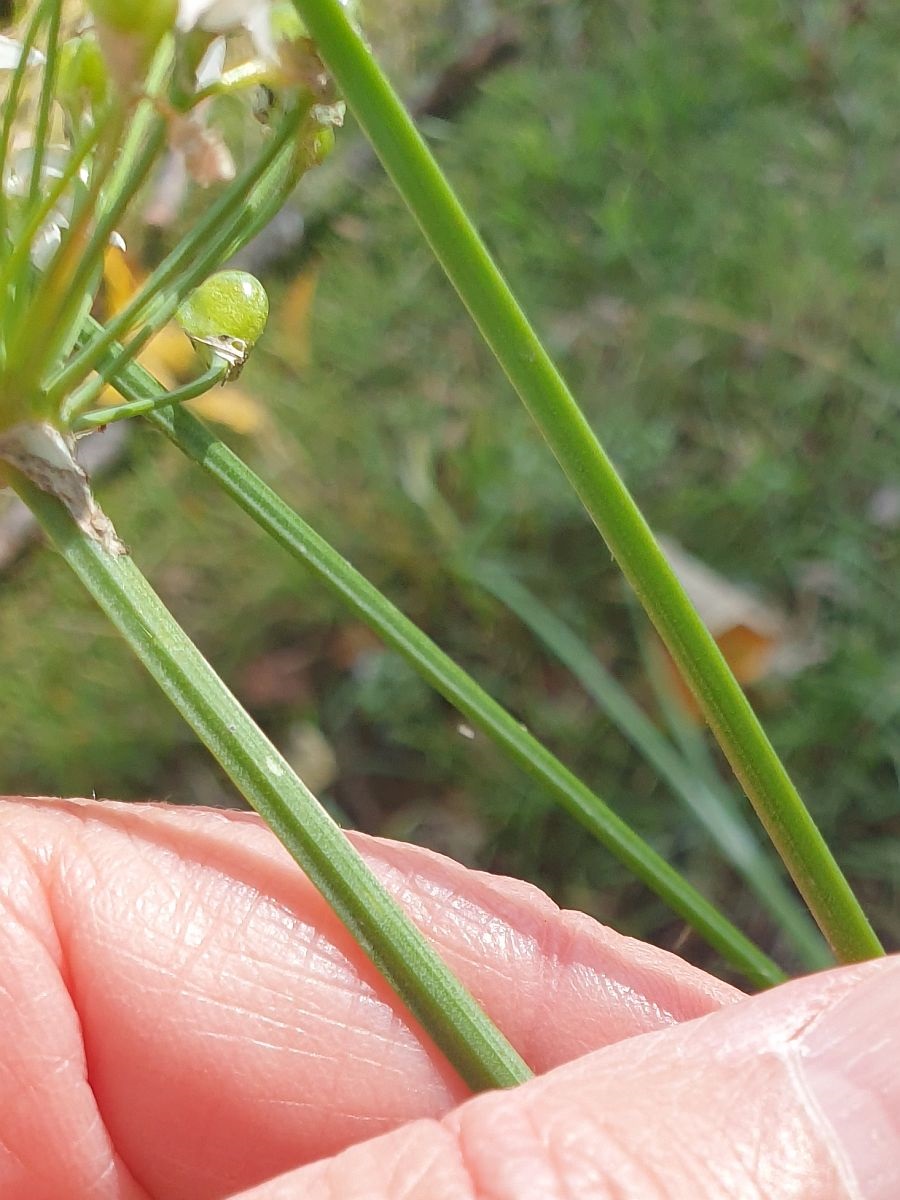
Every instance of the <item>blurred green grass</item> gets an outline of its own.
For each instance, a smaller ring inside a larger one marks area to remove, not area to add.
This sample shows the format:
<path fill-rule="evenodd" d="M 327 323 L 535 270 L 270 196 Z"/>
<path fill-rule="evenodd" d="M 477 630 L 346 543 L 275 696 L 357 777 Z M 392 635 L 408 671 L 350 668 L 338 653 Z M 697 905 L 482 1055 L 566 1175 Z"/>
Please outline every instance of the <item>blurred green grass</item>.
<path fill-rule="evenodd" d="M 521 59 L 485 80 L 478 99 L 455 122 L 428 124 L 434 147 L 652 523 L 732 580 L 761 589 L 816 633 L 820 661 L 753 689 L 766 726 L 889 944 L 898 938 L 900 644 L 897 637 L 899 531 L 877 509 L 898 480 L 900 146 L 896 86 L 900 17 L 889 5 L 739 3 L 719 12 L 680 1 L 602 5 L 551 0 L 481 7 L 515 16 L 524 41 Z M 240 449 L 313 524 L 750 932 L 777 951 L 779 939 L 648 768 L 518 622 L 449 569 L 454 557 L 499 560 L 551 606 L 654 713 L 630 608 L 609 557 L 386 182 L 370 176 L 325 240 L 310 328 L 310 362 L 297 365 L 295 333 L 275 327 L 241 379 L 263 401 L 272 425 Z M 354 825 L 427 842 L 469 861 L 529 878 L 629 932 L 679 944 L 680 926 L 489 747 L 460 733 L 458 718 L 393 656 L 382 651 L 155 435 L 138 430 L 125 469 L 99 490 L 136 557 L 210 658 L 270 730 L 322 779 L 328 801 Z M 4 578 L 0 604 L 0 716 L 6 789 L 228 803 L 230 792 L 50 552 L 31 554 Z M 413 8 L 405 49 L 394 26 L 383 33 L 405 77 L 452 56 L 456 4 Z M 325 735 L 314 764 L 307 729 Z M 272 279 L 273 310 L 289 282 Z M 694 939 L 682 951 L 710 963 Z"/>

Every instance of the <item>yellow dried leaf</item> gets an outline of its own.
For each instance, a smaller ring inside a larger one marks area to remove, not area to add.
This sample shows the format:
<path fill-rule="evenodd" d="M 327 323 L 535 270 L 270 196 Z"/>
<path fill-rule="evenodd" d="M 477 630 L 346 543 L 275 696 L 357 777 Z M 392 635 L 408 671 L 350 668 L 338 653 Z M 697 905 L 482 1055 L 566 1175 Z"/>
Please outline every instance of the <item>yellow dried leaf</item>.
<path fill-rule="evenodd" d="M 717 644 L 739 683 L 743 685 L 753 684 L 767 675 L 787 636 L 788 624 L 784 615 L 771 605 L 761 600 L 749 590 L 734 584 L 688 553 L 674 541 L 660 537 L 660 544 L 672 568 Z M 656 657 L 664 678 L 685 716 L 699 724 L 703 720 L 697 703 L 667 650 L 659 643 L 656 648 Z"/>
<path fill-rule="evenodd" d="M 297 275 L 288 288 L 279 307 L 278 331 L 279 335 L 278 353 L 294 367 L 301 368 L 308 365 L 310 357 L 310 344 L 309 333 L 311 313 L 319 276 L 319 263 L 311 262 Z"/>
<path fill-rule="evenodd" d="M 245 392 L 232 384 L 225 387 L 217 387 L 190 402 L 189 407 L 199 416 L 226 426 L 239 434 L 248 435 L 257 433 L 265 426 L 266 414 L 262 406 Z"/>

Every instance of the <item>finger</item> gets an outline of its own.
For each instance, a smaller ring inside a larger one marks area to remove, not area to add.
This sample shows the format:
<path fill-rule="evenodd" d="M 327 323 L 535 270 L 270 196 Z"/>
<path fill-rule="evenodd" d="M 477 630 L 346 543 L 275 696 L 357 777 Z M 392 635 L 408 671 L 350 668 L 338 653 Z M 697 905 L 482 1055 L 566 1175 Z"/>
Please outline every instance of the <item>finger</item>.
<path fill-rule="evenodd" d="M 518 1088 L 473 1099 L 442 1121 L 421 1121 L 239 1195 L 232 1200 L 559 1200 L 572 1196 L 584 1200 L 762 1200 L 895 1200 L 900 1194 L 900 1037 L 900 960 L 882 961 L 793 983 L 681 1026 L 618 1043 Z"/>
<path fill-rule="evenodd" d="M 252 816 L 150 806 L 31 801 L 0 806 L 0 853 L 8 911 L 0 934 L 18 966 L 0 995 L 0 1122 L 8 1151 L 0 1157 L 0 1195 L 9 1200 L 88 1194 L 99 1199 L 129 1195 L 217 1197 L 421 1116 L 440 1116 L 465 1096 L 464 1087 L 271 834 Z M 357 837 L 368 861 L 535 1069 L 541 1071 L 602 1045 L 713 1010 L 738 994 L 672 956 L 624 938 L 577 914 L 561 913 L 535 888 L 474 873 L 429 852 Z"/>

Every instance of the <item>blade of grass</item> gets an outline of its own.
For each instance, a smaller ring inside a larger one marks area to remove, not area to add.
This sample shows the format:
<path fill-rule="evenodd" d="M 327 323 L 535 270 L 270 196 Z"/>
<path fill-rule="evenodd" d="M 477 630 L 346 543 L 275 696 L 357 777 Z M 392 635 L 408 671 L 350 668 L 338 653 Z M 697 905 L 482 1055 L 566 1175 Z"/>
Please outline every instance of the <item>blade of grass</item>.
<path fill-rule="evenodd" d="M 84 534 L 57 500 L 10 471 L 12 484 L 62 555 L 179 712 L 211 752 L 246 799 L 267 822 L 375 964 L 468 1084 L 475 1089 L 516 1085 L 530 1077 L 528 1068 L 370 871 L 338 827 L 232 695 L 160 601 L 129 556 L 113 556 Z"/>
<path fill-rule="evenodd" d="M 819 969 L 832 965 L 834 961 L 813 922 L 774 868 L 750 826 L 711 771 L 700 776 L 686 756 L 678 752 L 580 638 L 518 580 L 497 564 L 480 563 L 462 569 L 459 574 L 487 591 L 516 615 L 574 676 L 607 717 L 653 767 L 715 841 L 725 858 L 735 866 L 794 946 L 807 968 Z"/>
<path fill-rule="evenodd" d="M 696 696 L 708 722 L 763 825 L 839 960 L 855 962 L 884 952 L 856 898 L 728 666 L 668 564 L 646 522 L 401 103 L 339 0 L 292 0 L 348 104 L 505 373 L 526 406 Z"/>
<path fill-rule="evenodd" d="M 784 973 L 617 816 L 423 633 L 314 531 L 202 423 L 181 408 L 148 411 L 145 418 L 207 472 L 268 534 L 304 563 L 363 620 L 469 720 L 550 791 L 556 799 L 712 945 L 754 983 L 767 986 L 784 980 Z M 141 364 L 129 364 L 116 379 L 116 386 L 128 401 L 135 403 L 158 396 L 161 386 Z"/>

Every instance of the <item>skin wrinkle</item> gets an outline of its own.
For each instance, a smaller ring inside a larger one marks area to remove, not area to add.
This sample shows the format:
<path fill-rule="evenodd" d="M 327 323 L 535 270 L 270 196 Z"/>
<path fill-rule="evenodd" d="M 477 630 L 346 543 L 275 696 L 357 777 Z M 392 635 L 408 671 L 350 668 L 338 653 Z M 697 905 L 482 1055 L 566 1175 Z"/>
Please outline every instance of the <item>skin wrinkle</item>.
<path fill-rule="evenodd" d="M 223 913 L 218 922 L 210 923 L 202 921 L 201 935 L 189 941 L 196 941 L 197 946 L 187 948 L 173 972 L 169 967 L 165 968 L 179 980 L 180 1006 L 189 1001 L 188 993 L 202 990 L 205 983 L 204 974 L 204 953 L 211 940 L 219 936 L 218 951 L 231 950 L 235 970 L 244 976 L 246 963 L 238 963 L 234 950 L 241 937 L 236 931 L 241 928 L 247 933 L 247 918 L 266 927 L 268 913 L 258 908 L 258 898 L 250 888 L 241 887 L 227 912 Z M 371 1062 L 382 1078 L 393 1076 L 395 1070 L 389 1056 L 396 1052 L 396 1030 L 403 1028 L 389 1008 L 373 996 L 361 996 L 348 985 L 353 973 L 342 961 L 343 956 L 322 937 L 317 937 L 316 942 L 320 950 L 328 946 L 330 962 L 326 973 L 333 978 L 335 974 L 335 963 L 340 963 L 337 973 L 347 977 L 347 985 L 342 979 L 339 988 L 346 1000 L 344 1007 L 344 1019 L 340 1022 L 341 1032 L 345 1032 L 348 1023 L 359 1025 L 365 1044 L 377 1043 L 388 1048 L 388 1059 L 376 1052 L 357 1054 L 355 1059 Z M 176 914 L 174 935 L 180 933 L 183 938 L 188 922 L 192 922 L 192 911 L 183 908 Z M 260 995 L 258 974 L 253 971 L 256 976 L 252 990 L 253 999 L 247 1005 L 259 1006 Z M 387 1118 L 379 1118 L 370 1124 L 369 1133 L 381 1132 L 386 1126 Z M 210 987 L 220 990 L 221 982 L 212 971 L 209 978 Z M 409 1116 L 409 1108 L 403 1108 L 402 1103 L 397 1116 L 399 1120 Z M 329 1028 L 337 1024 L 334 1014 L 328 1014 L 325 1023 Z M 354 1009 L 359 1009 L 361 1004 L 367 1008 L 367 1016 L 354 1015 Z M 332 981 L 329 999 L 330 1004 L 335 1004 L 336 995 Z M 374 1029 L 371 1012 L 372 1008 L 382 1015 L 376 1020 Z M 414 1043 L 411 1035 L 406 1036 L 421 1059 L 421 1052 Z M 288 1070 L 282 1058 L 280 1065 L 282 1071 Z M 130 869 L 126 862 L 122 869 L 127 874 Z M 244 989 L 248 986 L 246 979 L 240 979 Z M 213 897 L 212 904 L 217 905 L 217 897 Z M 244 1045 L 244 1057 L 248 1050 Z M 205 900 L 211 901 L 208 893 Z M 176 1156 L 170 1155 L 170 1159 L 174 1160 Z M 395 1034 L 391 1038 L 392 1028 Z M 151 899 L 150 908 L 154 907 Z M 239 1007 L 232 1003 L 232 1008 Z M 248 913 L 248 905 L 252 911 Z M 330 1043 L 336 1039 L 330 1038 Z"/>
<path fill-rule="evenodd" d="M 323 1162 L 290 1174 L 268 1186 L 242 1193 L 232 1200 L 295 1200 L 301 1193 L 304 1200 L 474 1200 L 482 1200 L 481 1195 L 476 1193 L 457 1139 L 443 1124 L 432 1120 L 418 1120 L 391 1134 L 392 1158 L 388 1171 L 372 1170 L 373 1149 L 378 1143 L 369 1142 L 353 1147 L 340 1159 Z M 399 1193 L 395 1190 L 399 1185 L 404 1189 Z"/>
<path fill-rule="evenodd" d="M 524 922 L 546 924 L 558 918 L 560 910 L 532 885 L 471 871 L 466 878 L 471 880 L 482 909 L 515 927 Z M 351 840 L 370 857 L 370 864 L 382 878 L 391 873 L 416 877 L 424 896 L 438 887 L 453 894 L 453 883 L 447 881 L 447 861 L 432 852 L 350 834 Z M 159 844 L 167 844 L 177 852 L 181 845 L 164 824 L 171 810 L 162 805 L 128 806 L 109 804 L 117 828 L 122 820 Z M 257 835 L 251 848 L 282 866 L 290 864 L 286 854 L 270 836 L 260 845 L 261 824 L 253 814 L 221 810 L 192 810 L 214 829 L 215 823 L 246 825 L 248 835 Z M 740 999 L 738 991 L 696 972 L 691 972 L 693 1012 L 679 1014 L 679 1019 L 698 1014 L 698 1002 L 705 991 L 708 997 L 704 1011 L 709 1011 L 728 1000 Z M 201 841 L 205 867 L 218 867 L 230 878 L 242 880 L 241 863 L 247 864 L 247 855 L 236 854 L 233 843 L 226 847 L 205 836 Z M 641 945 L 592 923 L 594 947 L 601 943 L 609 956 L 622 961 L 624 948 L 647 953 Z M 266 884 L 270 898 L 284 904 L 284 872 L 274 872 Z M 685 967 L 676 957 L 657 950 L 654 959 L 654 984 L 664 979 L 659 962 L 669 960 L 684 973 Z M 328 917 L 333 914 L 307 883 L 308 890 Z M 399 869 L 394 863 L 398 854 L 410 856 L 410 863 Z M 331 937 L 334 923 L 316 921 L 317 925 Z M 433 927 L 434 911 L 422 912 L 421 906 L 418 913 L 427 917 Z M 293 890 L 285 906 L 296 900 Z M 63 802 L 76 809 L 80 802 Z M 474 897 L 462 901 L 472 907 Z M 671 991 L 672 985 L 666 981 L 662 986 Z M 586 920 L 580 913 L 571 915 Z M 423 862 L 428 870 L 419 869 Z"/>
<path fill-rule="evenodd" d="M 856 1173 L 847 1161 L 845 1150 L 834 1144 L 834 1121 L 823 1113 L 819 1098 L 811 1091 L 808 1069 L 812 1051 L 795 1036 L 790 1039 L 787 1062 L 794 1086 L 805 1102 L 822 1140 L 832 1146 L 836 1171 L 840 1177 L 847 1196 L 857 1200 L 866 1200 L 856 1181 Z M 817 1023 L 827 1021 L 829 1031 L 841 1030 L 840 1016 L 842 1008 L 856 1004 L 856 993 L 844 989 L 844 995 L 828 1010 L 811 1014 L 798 1032 L 815 1035 Z M 896 1113 L 887 1111 L 875 1090 L 871 1089 L 868 1094 L 867 1126 L 872 1134 L 875 1124 L 873 1117 L 877 1110 L 890 1132 L 891 1144 L 896 1144 L 900 1138 L 900 1119 Z M 875 1043 L 878 1027 L 875 1023 L 868 1034 L 866 1049 L 877 1060 L 879 1046 L 885 1045 L 884 1062 L 893 1063 L 896 1059 L 895 1043 L 889 1032 L 882 1033 Z M 847 1069 L 852 1072 L 858 1047 L 851 1056 L 843 1043 L 837 1056 Z M 845 1079 L 835 1081 L 846 1094 L 851 1090 Z M 891 967 L 900 985 L 900 962 Z M 865 963 L 856 969 L 856 976 L 863 976 Z"/>
<path fill-rule="evenodd" d="M 605 1025 L 610 1025 L 609 1041 L 659 1027 L 659 1016 L 664 1024 L 712 1011 L 728 1001 L 740 999 L 740 992 L 714 980 L 693 990 L 689 1005 L 684 994 L 686 972 L 680 960 L 659 950 L 646 953 L 643 945 L 597 925 L 582 914 L 561 912 L 553 902 L 529 884 L 472 872 L 464 903 L 468 911 L 489 910 L 492 919 L 507 919 L 516 929 L 517 936 L 534 949 L 527 957 L 535 967 L 536 978 L 516 977 L 516 989 L 523 1002 L 517 1005 L 517 1026 L 506 1031 L 530 1064 L 541 1071 L 551 1064 L 535 1060 L 528 1039 L 540 1026 L 536 1017 L 526 1018 L 526 1001 L 546 968 L 542 961 L 548 930 L 554 930 L 559 921 L 573 924 L 578 951 L 591 979 L 589 991 L 597 1009 L 597 1021 L 589 1032 L 582 1022 L 568 1031 L 565 1057 L 573 1057 L 597 1046 L 597 1031 Z M 446 860 L 415 847 L 407 863 L 406 848 L 400 849 L 392 842 L 379 842 L 372 847 L 377 857 L 368 860 L 383 882 L 390 883 L 397 856 L 403 854 L 402 875 L 419 880 L 426 872 L 418 865 L 423 859 L 430 872 L 420 890 L 420 896 L 443 895 L 453 887 L 447 880 Z M 638 976 L 635 985 L 629 988 L 628 1032 L 622 1028 L 625 1022 L 619 1007 L 622 993 L 611 992 L 610 983 L 628 974 Z M 571 993 L 576 976 L 573 960 L 566 964 L 566 974 L 558 980 L 557 993 Z M 640 988 L 661 991 L 672 999 L 664 1009 L 652 1004 Z M 599 943 L 604 949 L 603 969 L 599 973 L 583 959 L 586 950 L 596 955 Z M 445 957 L 451 967 L 462 975 L 463 960 L 456 945 Z M 676 965 L 675 978 L 684 982 L 672 984 L 663 972 L 662 963 Z M 483 971 L 474 994 L 484 1003 L 487 973 Z M 598 987 L 609 997 L 604 1005 L 596 1004 Z M 637 950 L 638 970 L 628 961 Z M 438 919 L 446 921 L 445 909 L 440 909 Z M 356 837 L 357 844 L 367 848 L 366 840 Z"/>
<path fill-rule="evenodd" d="M 5 1137 L 3 1144 L 7 1155 L 29 1177 L 32 1196 L 58 1195 L 61 1153 L 73 1168 L 77 1162 L 82 1182 L 96 1197 L 113 1194 L 103 1181 L 114 1181 L 116 1196 L 139 1200 L 145 1194 L 120 1156 L 116 1154 L 98 1112 L 89 1077 L 81 1027 L 71 988 L 71 974 L 57 924 L 52 895 L 47 888 L 46 869 L 52 868 L 52 859 L 41 855 L 32 860 L 23 853 L 21 867 L 30 875 L 31 888 L 17 881 L 14 890 L 18 903 L 11 907 L 11 894 L 4 888 L 3 905 L 6 916 L 5 929 L 30 938 L 32 947 L 44 955 L 58 983 L 57 995 L 66 996 L 65 1012 L 70 1026 L 65 1034 L 71 1047 L 66 1053 L 31 1053 L 23 1063 L 33 1074 L 16 1077 L 16 1112 L 46 1110 L 45 1136 L 39 1157 L 32 1155 L 26 1160 Z M 70 1096 L 64 1112 L 45 1103 L 45 1093 L 52 1097 L 56 1080 L 74 1073 L 78 1083 L 66 1085 Z M 57 1002 L 49 984 L 44 987 L 25 986 L 33 1011 Z M 18 999 L 9 989 L 3 994 L 9 1005 L 18 1005 Z M 62 1032 L 58 1006 L 54 1022 L 57 1038 Z M 24 850 L 21 839 L 17 835 L 10 839 L 20 850 Z M 29 957 L 28 972 L 33 978 L 36 963 Z M 41 1025 L 31 1027 L 29 1035 L 42 1034 Z M 82 1176 L 85 1169 L 92 1171 L 91 1183 Z M 5 954 L 5 968 L 8 974 L 11 959 Z M 28 1106 L 27 1093 L 34 1095 L 33 1105 Z M 9 1175 L 0 1163 L 0 1177 Z M 31 1043 L 27 1042 L 19 1047 L 21 1053 Z M 2 861 L 7 865 L 10 858 L 5 854 Z M 42 1184 L 53 1191 L 43 1192 Z"/>
<path fill-rule="evenodd" d="M 178 978 L 182 993 L 192 993 L 201 999 L 210 981 L 201 972 L 196 984 L 191 977 L 202 964 L 214 937 L 226 951 L 233 946 L 235 958 L 240 958 L 242 982 L 244 970 L 250 963 L 245 947 L 254 943 L 247 935 L 250 925 L 264 912 L 267 939 L 272 926 L 270 918 L 275 914 L 284 915 L 286 924 L 292 924 L 296 936 L 298 924 L 296 917 L 270 902 L 251 887 L 243 884 L 229 890 L 227 878 L 214 871 L 204 878 L 204 888 L 196 895 L 187 892 L 175 903 L 171 943 L 189 950 L 172 973 Z M 358 987 L 352 987 L 356 976 L 345 960 L 318 931 L 311 930 L 311 942 L 318 954 L 311 954 L 307 963 L 326 956 L 331 966 L 321 975 L 340 975 L 348 982 L 345 991 L 351 1010 L 362 1002 Z M 369 1026 L 370 1021 L 342 1020 L 319 1013 L 318 1020 L 327 1024 Z M 390 1009 L 381 1003 L 388 1027 L 397 1028 L 398 1021 Z M 161 870 L 155 870 L 155 876 L 174 897 L 178 891 L 170 887 Z M 225 979 L 238 977 L 218 968 L 215 975 Z M 137 908 L 151 908 L 155 912 L 162 911 L 162 906 L 154 902 Z M 366 1030 L 369 1038 L 378 1039 L 379 1035 L 373 1030 Z M 386 1034 L 381 1039 L 386 1043 L 397 1038 Z M 332 987 L 328 1000 L 333 1004 L 336 994 Z M 140 894 L 146 899 L 150 888 Z M 225 905 L 221 902 L 218 893 L 225 898 Z M 286 988 L 283 995 L 290 996 L 290 990 Z M 192 936 L 190 932 L 193 926 L 197 932 Z M 293 945 L 301 941 L 295 937 Z M 373 995 L 370 1001 L 378 1003 Z"/>
<path fill-rule="evenodd" d="M 480 1200 L 515 1200 L 519 1196 L 539 1197 L 543 1200 L 563 1200 L 558 1171 L 535 1136 L 535 1125 L 519 1104 L 509 1103 L 509 1098 L 501 1095 L 492 1095 L 464 1106 L 447 1123 L 459 1142 L 462 1158 L 473 1183 L 473 1190 Z M 497 1164 L 496 1147 L 503 1145 L 503 1164 Z"/>

